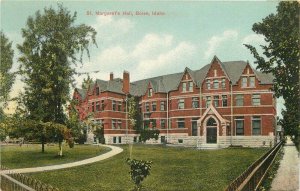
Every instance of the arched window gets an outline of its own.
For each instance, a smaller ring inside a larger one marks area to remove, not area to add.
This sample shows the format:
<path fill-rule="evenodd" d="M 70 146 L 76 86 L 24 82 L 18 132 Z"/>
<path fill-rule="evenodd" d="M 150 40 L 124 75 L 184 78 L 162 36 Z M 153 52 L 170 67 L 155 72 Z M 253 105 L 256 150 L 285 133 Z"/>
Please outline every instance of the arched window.
<path fill-rule="evenodd" d="M 207 122 L 207 126 L 216 126 L 217 125 L 215 119 L 211 118 L 209 118 Z"/>

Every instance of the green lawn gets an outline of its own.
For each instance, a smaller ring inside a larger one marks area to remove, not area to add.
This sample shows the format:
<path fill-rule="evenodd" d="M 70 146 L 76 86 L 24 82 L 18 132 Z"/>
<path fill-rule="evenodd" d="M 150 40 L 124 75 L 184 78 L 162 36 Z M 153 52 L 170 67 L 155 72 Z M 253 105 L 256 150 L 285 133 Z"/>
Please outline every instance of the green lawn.
<path fill-rule="evenodd" d="M 247 168 L 252 163 L 262 155 L 268 149 L 240 148 L 236 148 L 217 150 L 199 150 L 183 148 L 172 148 L 160 146 L 142 145 L 134 145 L 132 151 L 132 158 L 138 159 L 149 160 L 153 161 L 151 175 L 145 179 L 143 183 L 144 189 L 149 191 L 158 190 L 211 190 L 224 190 L 228 184 Z M 50 172 L 36 173 L 30 175 L 40 180 L 45 183 L 50 184 L 64 191 L 82 191 L 86 190 L 90 191 L 115 190 L 130 190 L 134 187 L 130 179 L 129 173 L 129 166 L 125 163 L 125 159 L 130 156 L 128 146 L 122 146 L 125 152 L 106 160 L 84 166 L 69 169 Z"/>
<path fill-rule="evenodd" d="M 16 168 L 34 167 L 41 166 L 46 166 L 50 165 L 67 163 L 89 158 L 94 157 L 98 155 L 106 152 L 110 150 L 109 148 L 99 146 L 89 145 L 75 145 L 74 148 L 69 148 L 68 144 L 63 146 L 63 156 L 58 158 L 57 154 L 59 150 L 58 145 L 49 146 L 45 146 L 45 153 L 41 153 L 41 145 L 23 145 L 22 147 L 18 146 L 11 146 L 1 145 L 1 165 L 2 165 L 11 169 Z"/>

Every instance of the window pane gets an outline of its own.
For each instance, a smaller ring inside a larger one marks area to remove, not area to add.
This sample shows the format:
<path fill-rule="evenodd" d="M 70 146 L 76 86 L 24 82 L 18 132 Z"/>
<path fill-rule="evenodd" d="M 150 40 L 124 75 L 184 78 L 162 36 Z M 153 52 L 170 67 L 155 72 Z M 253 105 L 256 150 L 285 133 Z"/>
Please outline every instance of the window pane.
<path fill-rule="evenodd" d="M 260 135 L 261 133 L 261 118 L 257 116 L 253 116 L 255 117 L 252 117 L 252 135 Z"/>
<path fill-rule="evenodd" d="M 152 111 L 156 111 L 156 102 L 152 102 Z"/>
<path fill-rule="evenodd" d="M 243 105 L 244 102 L 243 95 L 236 95 L 236 106 L 243 106 L 244 104 Z"/>
<path fill-rule="evenodd" d="M 214 96 L 214 105 L 215 107 L 219 107 L 219 96 Z"/>
<path fill-rule="evenodd" d="M 209 81 L 208 79 L 206 83 L 207 85 L 207 89 L 211 89 L 210 79 Z"/>
<path fill-rule="evenodd" d="M 193 91 L 193 82 L 189 82 L 189 90 L 190 92 Z"/>
<path fill-rule="evenodd" d="M 182 92 L 186 92 L 186 83 L 184 83 L 186 82 L 182 83 Z"/>
<path fill-rule="evenodd" d="M 214 80 L 213 87 L 214 85 L 214 89 L 218 89 L 219 88 L 219 84 L 218 80 Z"/>
<path fill-rule="evenodd" d="M 184 128 L 185 126 L 185 119 L 184 118 L 180 118 L 179 120 L 178 118 L 177 125 L 178 123 L 178 128 Z"/>
<path fill-rule="evenodd" d="M 243 77 L 242 80 L 242 87 L 247 87 L 247 77 Z"/>
<path fill-rule="evenodd" d="M 206 107 L 209 107 L 211 103 L 211 98 L 212 97 L 208 96 L 206 98 Z"/>
<path fill-rule="evenodd" d="M 250 87 L 255 87 L 255 77 L 250 77 Z"/>
<path fill-rule="evenodd" d="M 160 110 L 163 111 L 165 111 L 165 102 L 164 101 L 160 102 L 161 106 L 160 104 L 161 107 Z"/>
<path fill-rule="evenodd" d="M 227 106 L 227 95 L 222 95 L 222 106 L 225 107 Z"/>
<path fill-rule="evenodd" d="M 236 119 L 236 135 L 244 135 L 244 120 L 242 119 Z"/>
<path fill-rule="evenodd" d="M 225 88 L 226 83 L 225 85 L 225 79 L 222 79 L 222 89 L 226 89 Z"/>
<path fill-rule="evenodd" d="M 199 98 L 195 97 L 193 98 L 192 99 L 192 108 L 199 108 Z"/>
<path fill-rule="evenodd" d="M 256 106 L 254 105 L 260 105 L 260 95 L 258 94 L 253 94 L 252 97 L 252 105 Z"/>
<path fill-rule="evenodd" d="M 178 109 L 184 109 L 184 99 L 179 99 L 178 102 Z"/>

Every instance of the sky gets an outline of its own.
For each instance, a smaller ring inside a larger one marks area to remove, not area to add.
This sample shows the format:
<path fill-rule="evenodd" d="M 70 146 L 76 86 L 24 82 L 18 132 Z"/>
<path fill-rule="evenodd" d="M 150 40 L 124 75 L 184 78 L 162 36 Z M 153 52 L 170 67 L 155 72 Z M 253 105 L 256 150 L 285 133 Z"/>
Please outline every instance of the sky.
<path fill-rule="evenodd" d="M 83 63 L 75 69 L 79 72 L 86 72 L 98 70 L 100 71 L 89 75 L 94 79 L 108 80 L 110 72 L 113 72 L 115 77 L 121 77 L 124 70 L 129 71 L 131 81 L 183 71 L 186 66 L 195 71 L 210 63 L 215 54 L 222 61 L 230 61 L 241 60 L 248 61 L 255 69 L 254 59 L 250 52 L 243 44 L 251 44 L 258 48 L 266 43 L 263 36 L 252 32 L 252 25 L 272 13 L 276 13 L 276 8 L 278 1 L 164 1 L 67 1 L 12 1 L 1 0 L 1 29 L 12 42 L 15 51 L 13 71 L 17 70 L 19 64 L 16 60 L 20 55 L 15 45 L 22 43 L 21 29 L 25 27 L 28 17 L 33 16 L 38 9 L 42 12 L 45 7 L 57 8 L 57 2 L 61 3 L 72 13 L 77 11 L 76 25 L 83 24 L 91 26 L 97 31 L 97 46 L 90 46 L 90 59 L 85 55 Z M 11 93 L 11 97 L 16 96 L 24 88 L 19 75 Z M 10 103 L 6 112 L 10 113 L 14 111 L 15 104 Z M 76 78 L 78 88 L 85 76 L 80 76 Z M 277 111 L 280 113 L 282 106 L 280 98 Z M 161 13 L 156 16 L 154 12 Z"/>

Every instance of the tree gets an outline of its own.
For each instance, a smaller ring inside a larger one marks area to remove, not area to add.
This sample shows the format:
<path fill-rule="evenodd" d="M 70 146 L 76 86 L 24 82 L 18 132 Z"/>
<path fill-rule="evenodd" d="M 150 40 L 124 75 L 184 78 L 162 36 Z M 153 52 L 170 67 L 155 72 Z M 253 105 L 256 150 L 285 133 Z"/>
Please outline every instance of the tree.
<path fill-rule="evenodd" d="M 70 86 L 74 81 L 74 75 L 76 72 L 74 68 L 78 63 L 82 63 L 82 58 L 85 51 L 89 58 L 89 52 L 88 48 L 90 44 L 96 44 L 95 40 L 96 32 L 92 27 L 83 24 L 79 25 L 75 25 L 76 15 L 76 11 L 73 15 L 59 4 L 57 10 L 45 8 L 42 15 L 38 10 L 34 17 L 29 17 L 26 24 L 26 27 L 22 29 L 22 34 L 24 41 L 18 48 L 21 54 L 19 61 L 21 62 L 20 71 L 23 75 L 23 79 L 26 85 L 24 98 L 25 100 L 25 105 L 28 109 L 30 118 L 38 121 L 65 124 L 66 120 L 64 109 L 69 98 Z"/>
<path fill-rule="evenodd" d="M 91 79 L 88 73 L 87 78 L 84 78 L 83 81 L 82 85 L 82 89 L 88 90 L 93 82 L 93 81 L 92 77 Z"/>
<path fill-rule="evenodd" d="M 272 73 L 275 78 L 273 88 L 277 97 L 281 96 L 284 98 L 286 110 L 282 112 L 283 116 L 283 120 L 281 122 L 287 135 L 293 135 L 297 141 L 299 131 L 300 109 L 299 73 L 300 50 L 299 43 L 299 3 L 296 1 L 284 1 L 279 3 L 276 14 L 271 14 L 258 23 L 254 23 L 252 30 L 258 34 L 263 34 L 268 45 L 262 46 L 264 57 L 257 52 L 256 48 L 250 45 L 244 45 L 249 49 L 256 59 L 257 68 L 266 73 Z"/>
<path fill-rule="evenodd" d="M 15 77 L 14 73 L 9 72 L 11 69 L 13 64 L 13 60 L 14 52 L 12 48 L 12 42 L 9 42 L 9 40 L 1 30 L 0 33 L 0 40 L 1 47 L 0 52 L 1 50 L 0 59 L 1 57 L 0 78 L 0 113 L 1 119 L 4 114 L 3 111 L 3 107 L 5 107 L 9 98 L 9 93 L 12 87 Z"/>
<path fill-rule="evenodd" d="M 133 96 L 132 96 L 128 98 L 128 117 L 130 124 L 133 129 L 138 130 L 140 129 L 140 114 L 138 110 L 138 98 Z"/>

